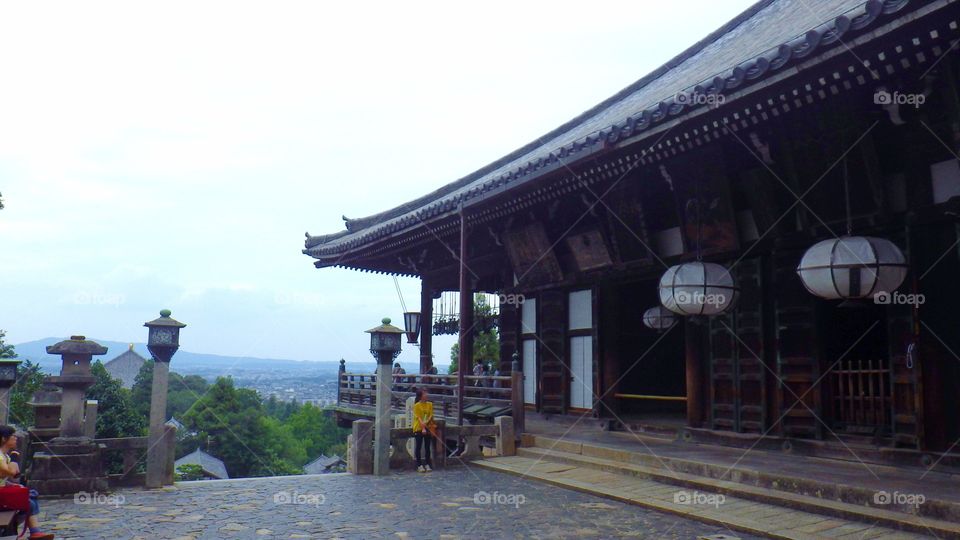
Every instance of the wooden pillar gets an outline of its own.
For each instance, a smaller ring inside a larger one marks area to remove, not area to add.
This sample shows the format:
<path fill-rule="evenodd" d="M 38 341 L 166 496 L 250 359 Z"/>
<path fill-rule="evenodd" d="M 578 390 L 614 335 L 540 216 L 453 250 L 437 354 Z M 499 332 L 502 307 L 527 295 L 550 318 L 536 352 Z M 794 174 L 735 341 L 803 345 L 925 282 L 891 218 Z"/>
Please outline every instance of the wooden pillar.
<path fill-rule="evenodd" d="M 691 427 L 701 427 L 703 423 L 703 378 L 704 374 L 703 363 L 701 358 L 700 327 L 688 318 L 684 318 L 686 372 L 687 424 Z"/>
<path fill-rule="evenodd" d="M 596 345 L 599 354 L 601 387 L 599 396 L 602 396 L 602 405 L 598 403 L 598 409 L 601 417 L 615 417 L 619 415 L 618 405 L 615 395 L 617 391 L 616 386 L 620 377 L 620 368 L 616 341 L 620 330 L 621 322 L 618 317 L 618 298 L 616 286 L 606 283 L 599 287 L 597 300 L 599 313 L 597 329 L 598 338 Z"/>
<path fill-rule="evenodd" d="M 457 413 L 458 425 L 463 425 L 464 394 L 465 388 L 465 374 L 472 369 L 473 347 L 473 292 L 470 285 L 469 270 L 467 263 L 467 230 L 465 213 L 461 207 L 460 214 L 461 221 L 460 234 L 459 281 L 460 304 L 459 309 L 459 349 L 457 383 L 458 387 L 457 398 Z"/>
<path fill-rule="evenodd" d="M 519 354 L 515 352 L 511 364 L 511 395 L 512 413 L 515 431 L 519 434 L 524 432 L 525 421 L 524 387 L 523 382 L 524 374 L 519 363 Z"/>
<path fill-rule="evenodd" d="M 432 311 L 433 301 L 433 292 L 426 280 L 421 279 L 421 302 L 420 311 L 421 315 L 420 344 L 420 374 L 427 373 L 433 365 L 432 350 L 432 337 L 433 315 Z"/>

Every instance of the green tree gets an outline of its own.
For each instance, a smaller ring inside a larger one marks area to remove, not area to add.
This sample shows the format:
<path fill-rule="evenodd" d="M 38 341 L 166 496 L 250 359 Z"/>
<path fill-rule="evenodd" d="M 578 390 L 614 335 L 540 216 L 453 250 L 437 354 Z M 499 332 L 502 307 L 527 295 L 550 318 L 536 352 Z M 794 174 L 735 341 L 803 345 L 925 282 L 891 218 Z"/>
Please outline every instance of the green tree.
<path fill-rule="evenodd" d="M 302 443 L 307 455 L 307 461 L 314 459 L 322 453 L 327 454 L 331 453 L 337 445 L 344 444 L 349 433 L 349 429 L 338 427 L 329 412 L 307 402 L 299 410 L 288 418 L 285 424 L 295 433 Z"/>
<path fill-rule="evenodd" d="M 16 358 L 17 354 L 13 345 L 9 345 L 5 343 L 5 339 L 6 333 L 4 330 L 0 330 L 0 358 Z M 0 208 L 2 208 L 1 204 Z"/>
<path fill-rule="evenodd" d="M 146 434 L 147 417 L 140 414 L 131 400 L 131 392 L 123 387 L 121 382 L 111 377 L 99 359 L 91 366 L 91 372 L 97 381 L 87 390 L 86 399 L 98 400 L 97 427 L 96 432 L 98 438 L 113 438 L 141 436 Z"/>
<path fill-rule="evenodd" d="M 259 397 L 253 390 L 235 388 L 233 379 L 220 377 L 189 411 L 184 414 L 182 421 L 188 429 L 197 432 L 196 440 L 207 442 L 207 451 L 223 461 L 231 477 L 240 477 L 282 474 L 288 471 L 278 456 L 270 452 L 267 446 L 268 431 Z"/>
<path fill-rule="evenodd" d="M 176 472 L 177 480 L 182 481 L 200 480 L 204 478 L 203 468 L 197 464 L 182 464 L 176 468 Z"/>
<path fill-rule="evenodd" d="M 498 330 L 495 326 L 486 331 L 478 331 L 480 319 L 493 316 L 492 306 L 488 303 L 483 295 L 474 295 L 474 320 L 475 324 L 473 338 L 473 363 L 483 363 L 493 372 L 500 356 L 500 347 Z M 448 370 L 449 375 L 457 373 L 460 348 L 458 341 L 451 348 L 450 364 Z"/>
<path fill-rule="evenodd" d="M 34 393 L 42 388 L 44 376 L 39 365 L 28 360 L 24 360 L 18 368 L 17 379 L 11 389 L 10 400 L 10 421 L 22 427 L 28 427 L 33 425 L 34 418 L 33 409 L 28 404 Z M 14 346 L 5 343 L 6 332 L 0 329 L 0 358 L 8 359 L 17 358 L 17 354 Z"/>
<path fill-rule="evenodd" d="M 166 413 L 165 417 L 168 419 L 174 417 L 178 418 L 188 411 L 201 396 L 206 393 L 210 385 L 206 380 L 197 375 L 182 376 L 178 373 L 169 371 Z M 152 396 L 152 389 L 154 361 L 149 359 L 143 365 L 137 375 L 131 390 L 131 398 L 139 415 L 148 418 Z"/>

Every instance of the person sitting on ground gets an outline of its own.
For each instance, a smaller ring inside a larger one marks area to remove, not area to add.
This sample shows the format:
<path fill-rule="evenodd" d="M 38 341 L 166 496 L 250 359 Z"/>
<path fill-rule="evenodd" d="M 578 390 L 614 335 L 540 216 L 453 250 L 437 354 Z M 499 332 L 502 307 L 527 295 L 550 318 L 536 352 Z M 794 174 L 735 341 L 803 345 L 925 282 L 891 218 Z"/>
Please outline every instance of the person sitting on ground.
<path fill-rule="evenodd" d="M 17 449 L 18 438 L 14 427 L 7 425 L 0 425 L 0 478 L 3 486 L 12 483 L 20 483 L 16 481 L 20 474 L 19 464 L 13 458 L 19 456 Z M 37 501 L 38 493 L 32 488 L 29 492 L 30 513 L 27 518 L 27 525 L 30 531 L 29 540 L 52 540 L 55 536 L 51 533 L 45 533 L 40 530 L 37 516 L 39 512 L 39 505 Z"/>
<path fill-rule="evenodd" d="M 413 406 L 413 430 L 415 442 L 415 458 L 418 472 L 432 472 L 431 449 L 434 444 L 434 436 L 435 426 L 433 408 L 433 403 L 428 400 L 428 394 L 425 388 L 418 388 L 416 392 L 415 404 Z M 422 451 L 425 451 L 425 459 L 421 459 Z"/>

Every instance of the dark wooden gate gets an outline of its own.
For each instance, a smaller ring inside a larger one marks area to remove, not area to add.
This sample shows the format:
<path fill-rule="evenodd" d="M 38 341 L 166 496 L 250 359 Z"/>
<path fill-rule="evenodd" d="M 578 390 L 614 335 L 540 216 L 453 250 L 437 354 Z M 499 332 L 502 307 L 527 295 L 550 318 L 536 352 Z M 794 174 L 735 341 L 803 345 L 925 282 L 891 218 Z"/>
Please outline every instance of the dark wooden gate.
<path fill-rule="evenodd" d="M 832 404 L 832 418 L 837 429 L 850 433 L 875 434 L 885 431 L 890 421 L 891 402 L 889 361 L 885 358 L 875 359 L 841 359 L 833 367 L 830 372 Z"/>
<path fill-rule="evenodd" d="M 540 370 L 541 412 L 563 414 L 566 408 L 565 375 L 564 360 L 566 356 L 566 327 L 567 323 L 566 294 L 560 291 L 545 291 L 539 296 L 538 309 L 540 332 Z"/>
<path fill-rule="evenodd" d="M 745 432 L 763 433 L 767 423 L 766 412 L 766 369 L 763 363 L 764 350 L 763 315 L 762 261 L 758 258 L 741 262 L 732 270 L 741 289 L 740 300 L 730 313 L 710 319 L 709 328 L 710 335 L 711 419 L 711 428 Z"/>
<path fill-rule="evenodd" d="M 818 355 L 816 330 L 815 297 L 805 289 L 795 272 L 803 251 L 777 251 L 773 257 L 773 277 L 775 333 L 777 345 L 777 373 L 778 379 L 776 401 L 780 435 L 787 436 L 823 438 L 821 418 L 822 391 L 818 383 L 821 372 Z"/>

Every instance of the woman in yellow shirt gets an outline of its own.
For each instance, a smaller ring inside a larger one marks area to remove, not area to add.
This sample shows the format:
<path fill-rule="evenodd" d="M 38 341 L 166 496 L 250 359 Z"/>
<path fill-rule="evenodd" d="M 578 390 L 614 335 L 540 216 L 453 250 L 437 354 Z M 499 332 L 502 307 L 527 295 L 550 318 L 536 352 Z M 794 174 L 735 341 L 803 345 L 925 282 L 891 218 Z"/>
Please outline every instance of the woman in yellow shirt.
<path fill-rule="evenodd" d="M 432 470 L 431 453 L 431 448 L 434 444 L 434 438 L 432 434 L 435 427 L 432 402 L 428 401 L 427 389 L 421 388 L 416 391 L 415 403 L 413 407 L 413 430 L 415 441 L 415 457 L 418 472 L 428 472 Z M 421 460 L 422 450 L 425 446 L 425 460 Z"/>

